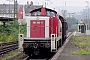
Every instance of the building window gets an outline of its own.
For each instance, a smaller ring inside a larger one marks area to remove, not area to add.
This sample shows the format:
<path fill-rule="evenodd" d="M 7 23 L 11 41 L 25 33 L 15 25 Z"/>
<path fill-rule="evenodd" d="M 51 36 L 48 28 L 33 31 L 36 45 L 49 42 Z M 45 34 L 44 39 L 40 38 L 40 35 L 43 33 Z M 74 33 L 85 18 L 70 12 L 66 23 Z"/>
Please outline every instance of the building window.
<path fill-rule="evenodd" d="M 12 17 L 14 17 L 13 13 L 11 16 Z"/>
<path fill-rule="evenodd" d="M 6 12 L 9 13 L 9 12 L 8 8 Z"/>
<path fill-rule="evenodd" d="M 20 14 L 23 14 L 23 12 L 20 12 Z"/>
<path fill-rule="evenodd" d="M 14 10 L 12 10 L 12 13 L 14 13 Z"/>
<path fill-rule="evenodd" d="M 3 13 L 3 9 L 1 9 L 1 13 Z"/>

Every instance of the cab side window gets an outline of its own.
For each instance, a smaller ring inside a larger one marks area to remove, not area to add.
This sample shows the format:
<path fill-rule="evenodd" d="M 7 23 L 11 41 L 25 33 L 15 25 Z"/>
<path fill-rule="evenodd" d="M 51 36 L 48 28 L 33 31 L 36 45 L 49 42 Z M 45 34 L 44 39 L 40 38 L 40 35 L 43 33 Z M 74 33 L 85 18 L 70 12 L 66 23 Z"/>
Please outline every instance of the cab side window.
<path fill-rule="evenodd" d="M 55 17 L 55 13 L 51 11 L 46 11 L 46 16 L 50 16 Z"/>
<path fill-rule="evenodd" d="M 50 12 L 50 16 L 55 17 L 55 13 L 54 12 Z"/>
<path fill-rule="evenodd" d="M 37 15 L 40 16 L 41 14 L 41 12 L 39 11 L 37 11 Z"/>
<path fill-rule="evenodd" d="M 46 16 L 50 16 L 50 11 L 46 11 Z"/>

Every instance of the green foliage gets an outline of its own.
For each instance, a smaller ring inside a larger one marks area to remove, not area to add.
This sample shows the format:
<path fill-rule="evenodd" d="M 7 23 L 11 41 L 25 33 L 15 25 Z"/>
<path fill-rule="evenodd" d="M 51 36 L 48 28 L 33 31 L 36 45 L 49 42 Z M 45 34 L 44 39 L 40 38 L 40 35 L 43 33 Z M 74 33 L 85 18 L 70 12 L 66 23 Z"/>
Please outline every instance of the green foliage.
<path fill-rule="evenodd" d="M 71 27 L 72 29 L 72 25 L 76 25 L 78 21 L 79 20 L 77 20 L 74 18 L 66 18 L 66 20 L 70 29 Z"/>
<path fill-rule="evenodd" d="M 73 29 L 77 30 L 78 29 L 78 25 L 76 24 L 74 24 L 70 27 Z"/>
<path fill-rule="evenodd" d="M 24 34 L 26 37 L 26 24 L 19 25 L 20 29 L 19 27 L 20 30 L 19 33 Z"/>
<path fill-rule="evenodd" d="M 12 22 L 7 22 L 5 26 L 5 28 L 1 23 L 0 28 L 0 42 L 6 42 L 17 41 L 18 39 L 19 29 L 19 23 L 16 21 L 10 21 Z M 21 34 L 23 31 L 23 34 L 26 34 L 26 24 L 24 24 L 20 25 L 21 27 L 20 32 L 21 30 Z"/>
<path fill-rule="evenodd" d="M 79 49 L 78 51 L 72 52 L 72 54 L 83 55 L 90 55 L 90 48 L 89 48 L 85 50 L 83 49 Z"/>
<path fill-rule="evenodd" d="M 13 58 L 18 55 L 22 53 L 20 52 L 19 52 L 15 51 L 17 52 L 12 52 L 8 54 L 3 58 L 0 60 L 11 60 L 9 59 Z"/>
<path fill-rule="evenodd" d="M 90 36 L 84 36 L 86 35 L 82 36 L 73 36 L 72 39 L 75 40 L 71 43 L 74 45 L 77 47 L 78 47 L 78 51 L 72 52 L 73 54 L 82 55 L 90 55 Z"/>
<path fill-rule="evenodd" d="M 7 38 L 7 36 L 5 32 L 1 33 L 0 31 L 0 42 L 5 42 Z"/>

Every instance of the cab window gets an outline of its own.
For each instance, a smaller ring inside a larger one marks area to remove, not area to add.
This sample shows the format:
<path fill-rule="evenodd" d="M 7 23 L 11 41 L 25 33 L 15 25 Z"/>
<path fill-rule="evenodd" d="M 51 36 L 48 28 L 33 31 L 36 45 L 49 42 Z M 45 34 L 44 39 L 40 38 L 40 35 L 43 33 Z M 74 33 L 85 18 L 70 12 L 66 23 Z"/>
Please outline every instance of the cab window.
<path fill-rule="evenodd" d="M 41 12 L 39 11 L 37 11 L 37 15 L 40 16 L 41 14 Z"/>
<path fill-rule="evenodd" d="M 46 16 L 50 16 L 50 11 L 46 11 Z"/>
<path fill-rule="evenodd" d="M 50 16 L 55 17 L 55 13 L 54 12 L 50 12 Z"/>
<path fill-rule="evenodd" d="M 32 16 L 37 16 L 37 12 L 32 12 Z"/>
<path fill-rule="evenodd" d="M 39 11 L 34 11 L 36 12 L 32 12 L 32 16 L 40 16 L 41 14 L 41 12 Z"/>
<path fill-rule="evenodd" d="M 50 16 L 55 17 L 55 13 L 51 11 L 46 11 L 46 16 Z"/>

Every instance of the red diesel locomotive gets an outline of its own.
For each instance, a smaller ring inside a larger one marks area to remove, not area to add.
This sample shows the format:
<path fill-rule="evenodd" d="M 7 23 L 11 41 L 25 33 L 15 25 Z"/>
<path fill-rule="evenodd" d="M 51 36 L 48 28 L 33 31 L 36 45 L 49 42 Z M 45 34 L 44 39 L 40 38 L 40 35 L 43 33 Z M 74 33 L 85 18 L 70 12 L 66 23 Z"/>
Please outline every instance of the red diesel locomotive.
<path fill-rule="evenodd" d="M 42 7 L 43 8 L 39 8 L 34 10 L 30 12 L 30 16 L 26 18 L 27 24 L 26 29 L 27 27 L 27 35 L 25 38 L 23 34 L 19 34 L 19 50 L 24 52 L 26 54 L 30 54 L 28 55 L 34 54 L 36 55 L 41 53 L 56 52 L 58 50 L 59 46 L 61 46 L 65 39 L 66 35 L 66 29 L 67 31 L 66 25 L 67 25 L 65 21 L 65 19 L 64 19 L 60 16 L 59 16 L 55 10 L 50 9 Z M 63 30 L 65 31 L 62 31 Z"/>

